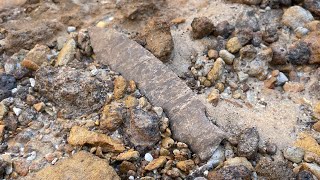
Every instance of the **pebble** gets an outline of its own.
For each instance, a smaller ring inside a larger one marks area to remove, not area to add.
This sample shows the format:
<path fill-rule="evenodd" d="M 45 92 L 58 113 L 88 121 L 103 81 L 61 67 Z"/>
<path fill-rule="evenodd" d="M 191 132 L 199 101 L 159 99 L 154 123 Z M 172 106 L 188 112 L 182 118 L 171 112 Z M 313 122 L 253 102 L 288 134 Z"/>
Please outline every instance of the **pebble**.
<path fill-rule="evenodd" d="M 304 27 L 305 25 L 306 24 L 314 20 L 314 19 L 312 15 L 309 11 L 305 9 L 300 6 L 291 6 L 291 7 L 287 9 L 284 13 L 282 18 L 282 22 L 287 26 L 292 28 L 293 30 L 299 27 Z"/>
<path fill-rule="evenodd" d="M 247 128 L 241 133 L 239 137 L 238 144 L 237 149 L 238 147 L 238 155 L 243 157 L 247 157 L 248 159 L 253 158 L 256 154 L 258 149 L 259 139 L 259 135 L 257 130 L 255 129 L 257 128 Z"/>
<path fill-rule="evenodd" d="M 217 59 L 218 57 L 218 52 L 216 50 L 212 49 L 211 48 L 208 52 L 208 58 L 211 59 Z"/>
<path fill-rule="evenodd" d="M 67 29 L 68 34 L 69 33 L 74 32 L 76 31 L 76 27 L 72 26 L 68 26 Z"/>
<path fill-rule="evenodd" d="M 319 113 L 320 115 L 320 102 L 317 102 L 314 108 L 314 112 L 317 113 Z"/>
<path fill-rule="evenodd" d="M 34 78 L 31 78 L 29 79 L 31 87 L 35 87 L 36 81 Z"/>
<path fill-rule="evenodd" d="M 118 76 L 114 81 L 114 97 L 116 100 L 121 99 L 124 95 L 126 91 L 127 86 L 127 82 L 122 76 Z"/>
<path fill-rule="evenodd" d="M 235 56 L 226 50 L 220 50 L 219 55 L 225 62 L 226 64 L 231 65 L 232 65 L 235 58 Z"/>
<path fill-rule="evenodd" d="M 297 82 L 292 82 L 288 81 L 290 82 L 286 82 L 283 87 L 284 91 L 287 92 L 300 92 L 304 91 L 305 87 L 304 88 L 304 84 Z"/>
<path fill-rule="evenodd" d="M 300 163 L 303 159 L 305 152 L 303 149 L 296 147 L 289 147 L 282 153 L 284 153 L 284 157 L 289 160 L 295 163 Z"/>
<path fill-rule="evenodd" d="M 145 170 L 151 171 L 157 169 L 161 167 L 167 162 L 167 158 L 164 156 L 160 156 L 159 158 L 155 159 L 148 164 L 145 168 Z"/>
<path fill-rule="evenodd" d="M 239 39 L 237 38 L 239 37 L 234 37 L 230 39 L 227 41 L 226 47 L 229 52 L 233 53 L 237 53 L 242 47 L 242 45 Z"/>
<path fill-rule="evenodd" d="M 197 17 L 195 18 L 194 18 L 191 24 L 192 30 L 192 35 L 194 39 L 200 39 L 211 34 L 214 31 L 215 27 L 211 20 L 209 18 L 205 17 Z"/>
<path fill-rule="evenodd" d="M 163 110 L 161 107 L 153 107 L 153 111 L 160 117 L 162 116 Z"/>
<path fill-rule="evenodd" d="M 4 103 L 0 102 L 0 122 L 2 120 L 5 115 L 6 115 L 8 110 L 6 106 L 5 107 Z"/>
<path fill-rule="evenodd" d="M 207 98 L 207 100 L 208 102 L 213 104 L 216 105 L 218 104 L 220 97 L 219 90 L 217 89 L 213 89 L 209 94 Z"/>
<path fill-rule="evenodd" d="M 298 38 L 302 38 L 303 37 L 309 33 L 309 30 L 307 28 L 301 27 L 299 27 L 295 29 L 295 33 Z"/>
<path fill-rule="evenodd" d="M 37 155 L 36 151 L 32 151 L 30 154 L 30 155 L 27 159 L 27 161 L 34 161 L 32 160 L 36 159 Z"/>
<path fill-rule="evenodd" d="M 22 109 L 14 107 L 13 106 L 13 110 L 16 116 L 19 116 L 21 114 L 22 110 Z"/>
<path fill-rule="evenodd" d="M 153 157 L 150 153 L 146 153 L 144 157 L 147 162 L 149 162 L 153 161 Z"/>
<path fill-rule="evenodd" d="M 220 78 L 223 73 L 224 68 L 225 64 L 225 63 L 222 58 L 218 58 L 214 63 L 213 67 L 210 71 L 207 76 L 208 80 L 212 81 L 216 81 L 216 80 L 220 79 Z"/>
<path fill-rule="evenodd" d="M 276 85 L 278 86 L 282 85 L 287 82 L 289 81 L 287 77 L 284 73 L 280 72 L 278 76 L 277 75 L 277 80 Z"/>

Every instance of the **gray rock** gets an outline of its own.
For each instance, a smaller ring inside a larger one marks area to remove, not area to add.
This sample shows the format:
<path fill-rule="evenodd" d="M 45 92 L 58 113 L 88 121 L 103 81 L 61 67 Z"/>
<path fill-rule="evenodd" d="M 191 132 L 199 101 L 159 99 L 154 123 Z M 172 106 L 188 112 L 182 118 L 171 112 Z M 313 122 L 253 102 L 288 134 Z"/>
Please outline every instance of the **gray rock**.
<path fill-rule="evenodd" d="M 101 108 L 104 104 L 105 98 L 108 92 L 108 91 L 112 91 L 111 87 L 107 85 L 108 83 L 97 78 L 91 76 L 91 72 L 78 69 L 74 69 L 69 67 L 55 67 L 48 66 L 44 67 L 41 67 L 37 72 L 35 76 L 36 82 L 35 88 L 44 96 L 54 103 L 62 110 L 61 112 L 65 118 L 77 117 Z"/>
<path fill-rule="evenodd" d="M 254 31 L 259 31 L 260 29 L 259 25 L 258 20 L 255 15 L 255 12 L 253 11 L 246 11 L 248 12 L 244 12 L 237 18 L 235 27 L 239 29 L 249 28 L 253 30 Z"/>
<path fill-rule="evenodd" d="M 309 33 L 309 30 L 307 28 L 301 27 L 299 27 L 295 29 L 295 33 L 298 38 L 302 38 L 303 37 Z"/>
<path fill-rule="evenodd" d="M 240 135 L 238 141 L 238 147 L 237 145 L 238 154 L 239 156 L 246 157 L 249 159 L 254 157 L 256 154 L 258 149 L 259 139 L 259 135 L 256 129 L 254 128 L 246 128 Z"/>
<path fill-rule="evenodd" d="M 269 157 L 264 157 L 260 158 L 256 165 L 255 169 L 257 173 L 261 178 L 272 179 L 289 179 L 293 177 L 293 172 L 291 168 L 289 167 L 285 161 L 277 160 L 273 160 Z"/>
<path fill-rule="evenodd" d="M 304 7 L 314 14 L 318 16 L 320 16 L 320 1 L 318 0 L 304 0 L 303 4 L 303 8 Z"/>
<path fill-rule="evenodd" d="M 288 54 L 289 62 L 293 63 L 291 64 L 300 65 L 306 64 L 309 62 L 311 54 L 311 52 L 308 46 L 308 44 L 302 41 L 298 41 L 298 42 L 294 44 L 289 47 Z"/>
<path fill-rule="evenodd" d="M 173 135 L 176 140 L 187 143 L 193 151 L 199 155 L 201 159 L 208 159 L 216 149 L 225 135 L 221 130 L 210 122 L 206 116 L 205 111 L 205 106 L 195 97 L 193 93 L 182 80 L 179 79 L 177 75 L 164 65 L 148 51 L 135 42 L 128 39 L 128 38 L 112 29 L 107 30 L 95 27 L 89 30 L 92 45 L 98 61 L 103 64 L 109 64 L 113 70 L 120 72 L 123 76 L 132 79 L 137 83 L 140 90 L 155 106 L 162 107 L 169 118 Z"/>
<path fill-rule="evenodd" d="M 297 174 L 296 179 L 299 180 L 314 180 L 313 175 L 311 172 L 304 170 L 302 171 L 301 171 Z"/>
<path fill-rule="evenodd" d="M 310 22 L 314 20 L 314 19 L 311 13 L 300 6 L 293 6 L 289 8 L 284 12 L 282 19 L 283 24 L 293 29 L 294 30 L 299 27 L 304 27 L 305 24 Z"/>
<path fill-rule="evenodd" d="M 284 74 L 281 72 L 280 72 L 277 78 L 277 80 L 276 85 L 279 86 L 284 84 L 284 83 L 289 81 L 285 74 Z"/>
<path fill-rule="evenodd" d="M 0 101 L 2 101 L 2 100 L 11 96 L 11 90 L 16 87 L 16 80 L 13 75 L 6 74 L 2 73 L 4 74 L 0 74 Z"/>
<path fill-rule="evenodd" d="M 138 151 L 142 152 L 148 148 L 150 148 L 153 146 L 161 139 L 159 125 L 159 120 L 158 116 L 154 113 L 153 114 L 145 112 L 141 110 L 132 110 L 130 113 L 130 117 L 125 124 L 125 133 L 129 140 L 135 147 Z"/>
<path fill-rule="evenodd" d="M 305 152 L 303 149 L 296 147 L 289 147 L 282 153 L 284 153 L 284 157 L 289 160 L 295 163 L 300 163 L 303 159 Z"/>
<path fill-rule="evenodd" d="M 216 171 L 213 171 L 209 173 L 208 178 L 210 180 L 226 180 L 243 179 L 250 179 L 252 172 L 243 165 L 238 165 L 240 166 L 234 166 L 224 167 Z"/>

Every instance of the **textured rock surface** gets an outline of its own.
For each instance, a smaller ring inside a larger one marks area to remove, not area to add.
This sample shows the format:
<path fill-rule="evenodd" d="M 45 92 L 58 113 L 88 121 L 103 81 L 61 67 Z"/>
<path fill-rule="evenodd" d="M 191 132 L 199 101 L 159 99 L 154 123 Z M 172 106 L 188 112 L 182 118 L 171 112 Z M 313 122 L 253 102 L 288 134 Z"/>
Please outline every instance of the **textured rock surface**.
<path fill-rule="evenodd" d="M 85 151 L 82 151 L 77 153 L 70 158 L 59 162 L 54 166 L 49 166 L 34 174 L 27 179 L 33 179 L 44 180 L 48 179 L 57 180 L 63 179 L 74 180 L 82 179 L 93 180 L 120 180 L 120 179 L 112 167 L 108 163 L 107 161 L 99 158 Z"/>
<path fill-rule="evenodd" d="M 111 68 L 121 73 L 125 77 L 129 77 L 139 84 L 138 86 L 142 93 L 155 105 L 163 108 L 171 120 L 172 130 L 174 138 L 180 141 L 188 143 L 193 151 L 200 155 L 203 160 L 209 158 L 216 149 L 224 137 L 224 133 L 209 121 L 205 114 L 205 107 L 194 95 L 184 82 L 179 79 L 176 74 L 163 64 L 149 52 L 135 42 L 128 39 L 124 36 L 112 30 L 106 30 L 98 28 L 93 28 L 89 30 L 93 48 L 98 60 L 103 64 L 109 64 Z"/>
<path fill-rule="evenodd" d="M 93 111 L 98 109 L 102 107 L 104 103 L 108 88 L 102 80 L 101 82 L 98 78 L 92 77 L 90 71 L 77 70 L 69 67 L 54 68 L 50 66 L 46 66 L 48 67 L 43 67 L 38 70 L 35 77 L 36 81 L 36 88 L 40 90 L 38 91 L 45 96 L 50 100 L 56 103 L 58 107 L 62 109 L 61 113 L 67 118 L 79 116 Z"/>

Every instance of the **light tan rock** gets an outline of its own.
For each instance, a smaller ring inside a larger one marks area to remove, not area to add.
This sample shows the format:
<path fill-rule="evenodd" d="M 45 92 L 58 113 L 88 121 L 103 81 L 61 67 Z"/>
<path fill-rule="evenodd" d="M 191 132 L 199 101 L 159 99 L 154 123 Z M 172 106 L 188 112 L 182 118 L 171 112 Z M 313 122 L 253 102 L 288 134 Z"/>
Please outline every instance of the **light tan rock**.
<path fill-rule="evenodd" d="M 0 102 L 0 120 L 4 119 L 3 118 L 7 113 L 7 108 L 4 104 Z"/>
<path fill-rule="evenodd" d="M 317 122 L 312 126 L 315 131 L 320 132 L 320 121 Z"/>
<path fill-rule="evenodd" d="M 300 92 L 304 91 L 305 87 L 304 88 L 304 84 L 297 82 L 286 82 L 283 87 L 284 91 L 287 92 Z"/>
<path fill-rule="evenodd" d="M 226 45 L 227 50 L 231 53 L 237 53 L 242 47 L 241 43 L 238 38 L 239 37 L 234 37 L 230 39 L 229 39 Z"/>
<path fill-rule="evenodd" d="M 248 158 L 242 157 L 234 157 L 236 158 L 231 158 L 226 160 L 224 163 L 224 167 L 234 166 L 238 166 L 242 165 L 249 169 L 250 171 L 254 171 L 254 167 L 252 165 L 247 159 Z"/>
<path fill-rule="evenodd" d="M 125 101 L 125 105 L 127 108 L 131 108 L 137 106 L 138 105 L 138 101 L 137 98 L 134 97 L 130 95 L 130 96 L 127 97 Z"/>
<path fill-rule="evenodd" d="M 219 91 L 218 89 L 213 89 L 209 94 L 207 98 L 208 102 L 216 105 L 219 101 L 220 96 Z"/>
<path fill-rule="evenodd" d="M 74 59 L 76 52 L 76 43 L 74 39 L 71 39 L 67 41 L 64 46 L 59 53 L 56 61 L 55 66 L 62 66 L 67 64 Z"/>
<path fill-rule="evenodd" d="M 45 104 L 42 102 L 38 103 L 33 105 L 33 106 L 37 112 L 39 112 L 44 108 Z"/>
<path fill-rule="evenodd" d="M 2 143 L 5 129 L 5 126 L 4 125 L 0 125 L 0 143 Z"/>
<path fill-rule="evenodd" d="M 161 167 L 166 163 L 167 159 L 165 156 L 160 156 L 159 158 L 155 159 L 148 164 L 145 168 L 145 170 L 151 171 L 157 169 Z"/>
<path fill-rule="evenodd" d="M 108 161 L 99 158 L 89 153 L 84 151 L 80 151 L 69 158 L 59 161 L 53 166 L 48 166 L 45 168 L 27 178 L 27 180 L 37 179 L 38 180 L 61 180 L 65 179 L 72 180 L 86 179 L 87 180 L 120 180 L 114 169 L 108 164 Z"/>
<path fill-rule="evenodd" d="M 314 112 L 316 113 L 319 113 L 320 115 L 320 102 L 316 103 L 316 104 L 314 108 Z M 0 114 L 0 116 L 1 116 L 1 115 Z"/>
<path fill-rule="evenodd" d="M 171 147 L 174 143 L 174 140 L 172 138 L 168 137 L 164 138 L 161 142 L 161 145 L 162 147 L 167 149 Z"/>
<path fill-rule="evenodd" d="M 320 62 L 320 31 L 315 31 L 310 33 L 302 40 L 307 43 L 310 51 L 311 51 L 311 55 L 310 58 L 309 63 L 313 64 L 314 63 L 319 64 Z"/>
<path fill-rule="evenodd" d="M 136 160 L 138 159 L 140 155 L 138 151 L 135 151 L 131 149 L 132 150 L 130 150 L 126 152 L 120 153 L 116 158 L 116 160 L 121 161 L 129 161 Z"/>
<path fill-rule="evenodd" d="M 124 145 L 120 142 L 116 140 L 115 140 L 108 136 L 103 134 L 90 131 L 89 131 L 85 128 L 78 126 L 73 126 L 71 130 L 68 139 L 68 143 L 72 145 L 77 145 L 81 146 L 87 144 L 93 145 L 94 146 L 98 146 L 102 147 L 103 151 L 106 152 L 123 152 L 125 149 Z"/>
<path fill-rule="evenodd" d="M 35 71 L 39 69 L 42 64 L 48 62 L 48 58 L 47 57 L 50 53 L 50 49 L 46 46 L 45 45 L 41 45 L 37 44 L 32 50 L 30 50 L 24 59 L 21 63 L 21 65 L 31 70 L 33 70 Z"/>
<path fill-rule="evenodd" d="M 116 100 L 121 99 L 124 95 L 126 91 L 127 85 L 127 81 L 121 76 L 117 77 L 114 81 L 114 97 Z"/>
<path fill-rule="evenodd" d="M 302 148 L 303 150 L 311 152 L 317 154 L 319 157 L 320 155 L 320 146 L 316 140 L 310 135 L 306 133 L 300 133 L 298 137 L 298 138 L 294 144 L 294 146 Z"/>
<path fill-rule="evenodd" d="M 214 66 L 213 67 L 209 72 L 207 76 L 208 80 L 213 81 L 214 81 L 218 80 L 221 76 L 223 72 L 225 63 L 222 58 L 218 58 L 214 63 Z"/>
<path fill-rule="evenodd" d="M 176 165 L 179 169 L 183 171 L 188 172 L 194 168 L 195 166 L 195 164 L 193 160 L 184 160 L 186 161 L 181 161 L 176 164 Z"/>

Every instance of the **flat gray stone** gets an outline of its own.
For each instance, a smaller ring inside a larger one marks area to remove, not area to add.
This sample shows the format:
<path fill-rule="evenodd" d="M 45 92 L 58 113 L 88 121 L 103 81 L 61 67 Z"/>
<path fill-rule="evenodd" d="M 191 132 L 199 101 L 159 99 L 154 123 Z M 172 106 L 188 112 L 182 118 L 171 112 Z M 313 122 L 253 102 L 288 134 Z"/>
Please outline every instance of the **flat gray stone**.
<path fill-rule="evenodd" d="M 156 106 L 162 107 L 170 120 L 173 136 L 177 140 L 187 143 L 193 151 L 199 155 L 201 159 L 206 160 L 211 156 L 225 136 L 224 132 L 220 130 L 217 126 L 210 122 L 205 113 L 205 107 L 202 102 L 197 99 L 195 95 L 181 79 L 165 65 L 152 54 L 137 43 L 129 39 L 124 35 L 112 29 L 106 29 L 94 27 L 89 30 L 92 46 L 98 61 L 102 64 L 108 65 L 114 70 L 121 73 L 127 80 L 134 80 L 137 84 L 141 92 Z"/>

